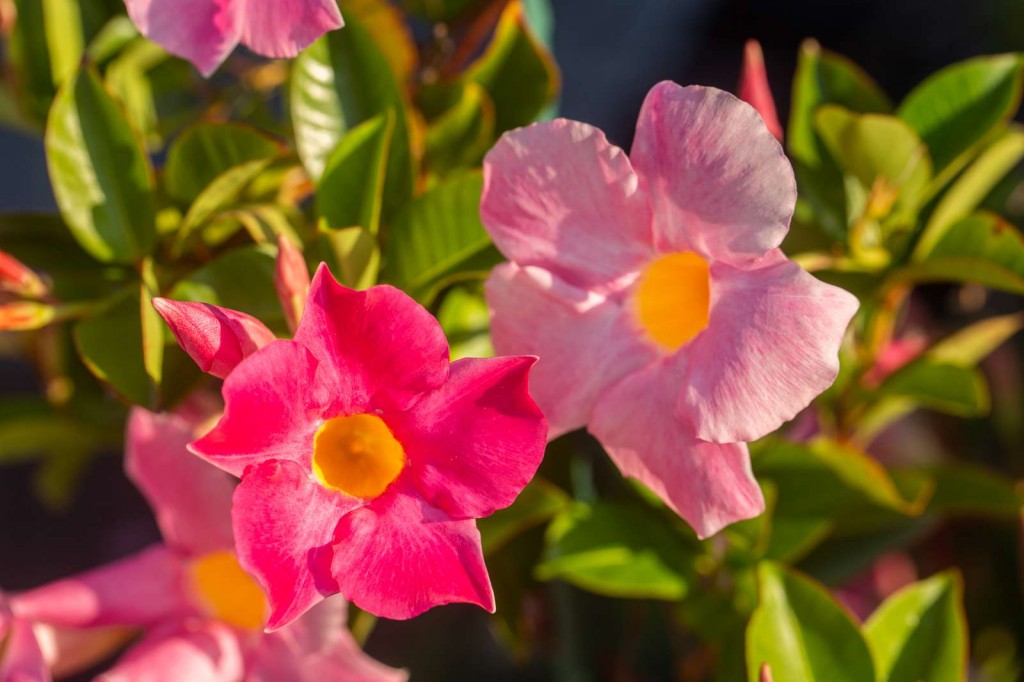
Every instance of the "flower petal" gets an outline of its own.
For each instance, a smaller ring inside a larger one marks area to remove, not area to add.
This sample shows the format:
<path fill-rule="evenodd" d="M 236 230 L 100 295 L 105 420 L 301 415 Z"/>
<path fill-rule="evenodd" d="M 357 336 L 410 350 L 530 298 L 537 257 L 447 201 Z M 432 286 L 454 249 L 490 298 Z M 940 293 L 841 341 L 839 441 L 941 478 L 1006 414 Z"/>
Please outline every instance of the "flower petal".
<path fill-rule="evenodd" d="M 267 594 L 271 611 L 267 626 L 268 631 L 285 626 L 323 598 L 337 592 L 339 588 L 331 577 L 330 547 L 338 521 L 346 513 L 360 505 L 363 501 L 326 489 L 310 479 L 309 471 L 290 461 L 271 460 L 249 469 L 234 495 L 233 522 L 239 563 L 257 579 Z"/>
<path fill-rule="evenodd" d="M 653 87 L 640 112 L 631 158 L 651 195 L 655 216 L 655 244 L 661 252 L 695 251 L 707 257 L 737 263 L 758 257 L 779 245 L 787 233 L 797 194 L 793 170 L 777 140 L 771 135 L 757 111 L 727 92 L 698 86 L 682 87 L 667 81 Z"/>
<path fill-rule="evenodd" d="M 228 626 L 217 621 L 207 620 L 200 623 L 156 630 L 130 649 L 110 670 L 96 678 L 96 682 L 179 682 L 185 680 L 189 682 L 232 682 L 243 679 L 245 662 L 238 633 Z"/>
<path fill-rule="evenodd" d="M 457 520 L 394 485 L 390 491 L 369 505 L 346 515 L 338 526 L 332 569 L 344 596 L 361 608 L 378 616 L 395 619 L 411 618 L 435 606 L 456 602 L 477 604 L 490 612 L 494 612 L 494 597 L 483 559 L 479 532 L 473 520 Z"/>
<path fill-rule="evenodd" d="M 172 330 L 179 344 L 192 358 L 202 370 L 223 379 L 246 357 L 275 340 L 274 334 L 259 320 L 244 313 L 204 303 L 174 301 L 157 297 L 153 302 L 154 306 Z"/>
<path fill-rule="evenodd" d="M 270 2 L 263 0 L 235 0 L 244 7 L 240 19 L 242 30 L 241 42 L 260 55 L 276 58 L 292 58 L 324 33 L 342 27 L 343 21 L 336 0 L 277 0 Z"/>
<path fill-rule="evenodd" d="M 337 385 L 337 394 L 347 396 L 353 405 L 361 405 L 360 411 L 370 404 L 404 408 L 415 396 L 439 387 L 446 381 L 449 365 L 449 347 L 439 324 L 428 311 L 400 290 L 382 284 L 365 291 L 351 290 L 337 283 L 323 263 L 314 276 L 305 310 L 294 340 L 307 348 L 320 360 L 324 372 L 332 372 Z"/>
<path fill-rule="evenodd" d="M 4 682 L 48 682 L 52 679 L 50 671 L 30 622 L 14 618 L 9 625 L 0 660 L 0 679 Z"/>
<path fill-rule="evenodd" d="M 147 625 L 191 610 L 182 588 L 182 559 L 163 545 L 156 545 L 128 557 L 101 567 L 24 592 L 10 598 L 12 610 L 20 618 L 61 626 L 86 627 L 109 625 Z"/>
<path fill-rule="evenodd" d="M 509 259 L 519 264 L 541 266 L 575 285 L 585 287 L 604 284 L 638 268 L 651 257 L 650 207 L 627 156 L 622 150 L 608 142 L 601 130 L 579 122 L 560 119 L 507 132 L 485 158 L 481 218 L 497 246 Z"/>
<path fill-rule="evenodd" d="M 858 306 L 856 298 L 842 289 L 820 282 L 776 251 L 751 270 L 740 270 L 721 263 L 712 266 L 712 308 L 707 329 L 682 351 L 688 356 L 689 372 L 677 405 L 677 414 L 691 422 L 698 438 L 715 442 L 752 441 L 769 433 L 793 417 L 834 381 L 839 369 L 838 352 L 845 330 Z"/>
<path fill-rule="evenodd" d="M 419 401 L 394 424 L 395 435 L 405 448 L 414 471 L 414 485 L 428 503 L 442 509 L 454 518 L 478 518 L 510 505 L 534 475 L 544 454 L 547 428 L 543 415 L 530 397 L 527 386 L 529 370 L 537 359 L 532 357 L 503 357 L 492 359 L 463 359 L 452 364 L 448 383 Z"/>
<path fill-rule="evenodd" d="M 507 263 L 495 268 L 485 286 L 492 319 L 491 332 L 495 349 L 501 354 L 538 355 L 539 359 L 530 374 L 530 392 L 547 417 L 550 439 L 586 425 L 601 393 L 624 377 L 656 359 L 658 351 L 641 339 L 620 302 L 575 287 L 542 269 Z"/>
<path fill-rule="evenodd" d="M 125 467 L 128 476 L 144 494 L 155 514 L 165 541 L 190 556 L 233 547 L 230 518 L 231 500 L 234 484 L 226 474 L 188 452 L 187 445 L 194 438 L 196 425 L 176 414 L 155 414 L 136 407 L 129 417 L 126 436 Z"/>
<path fill-rule="evenodd" d="M 746 444 L 719 445 L 696 440 L 690 426 L 673 415 L 673 406 L 683 370 L 670 357 L 632 375 L 604 395 L 598 403 L 589 429 L 602 444 L 623 474 L 640 480 L 693 527 L 699 537 L 703 538 L 713 535 L 726 525 L 758 515 L 764 511 L 764 499 L 752 474 Z"/>
<path fill-rule="evenodd" d="M 317 360 L 302 345 L 279 339 L 240 364 L 225 381 L 222 390 L 225 401 L 225 414 L 207 435 L 189 445 L 191 451 L 236 476 L 241 477 L 246 467 L 273 458 L 297 461 L 305 467 L 311 461 L 314 435 L 325 407 L 337 394 L 323 383 Z"/>
<path fill-rule="evenodd" d="M 140 32 L 172 53 L 191 61 L 204 75 L 209 76 L 229 54 L 238 42 L 241 33 L 237 18 L 239 0 L 126 0 L 127 11 Z"/>

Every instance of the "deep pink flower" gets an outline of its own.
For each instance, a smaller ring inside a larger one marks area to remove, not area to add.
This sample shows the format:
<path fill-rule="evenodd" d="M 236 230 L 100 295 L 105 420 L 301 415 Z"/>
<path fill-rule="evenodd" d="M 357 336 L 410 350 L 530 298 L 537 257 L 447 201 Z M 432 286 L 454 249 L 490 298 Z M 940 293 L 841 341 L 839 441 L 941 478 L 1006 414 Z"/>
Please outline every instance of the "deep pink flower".
<path fill-rule="evenodd" d="M 562 119 L 508 132 L 485 159 L 481 216 L 497 247 L 512 261 L 495 269 L 487 283 L 494 345 L 499 352 L 539 355 L 530 390 L 550 421 L 552 437 L 585 426 L 600 440 L 624 474 L 640 479 L 704 536 L 763 511 L 763 497 L 751 474 L 745 443 L 769 433 L 796 414 L 833 381 L 838 371 L 837 349 L 858 302 L 849 293 L 817 281 L 780 252 L 797 195 L 792 168 L 756 110 L 726 92 L 665 82 L 651 90 L 640 114 L 632 153 L 629 157 L 592 126 Z"/>
<path fill-rule="evenodd" d="M 5 595 L 0 591 L 0 682 L 49 682 L 51 678 L 49 667 L 46 661 L 31 622 L 24 619 L 16 618 L 11 611 Z"/>
<path fill-rule="evenodd" d="M 449 348 L 437 321 L 403 292 L 385 285 L 358 292 L 340 286 L 322 265 L 314 278 L 295 339 L 275 341 L 245 358 L 228 374 L 223 387 L 225 414 L 212 431 L 189 448 L 242 480 L 234 495 L 233 522 L 239 561 L 265 587 L 271 604 L 270 630 L 286 624 L 327 595 L 339 592 L 367 611 L 390 618 L 409 618 L 439 604 L 468 601 L 493 611 L 494 603 L 475 520 L 510 504 L 534 474 L 543 454 L 547 424 L 527 391 L 527 375 L 536 358 L 517 357 L 449 362 Z M 212 349 L 217 344 L 188 335 L 210 332 L 210 326 L 184 324 L 172 315 L 167 318 L 185 347 Z"/>
<path fill-rule="evenodd" d="M 91 631 L 117 626 L 142 627 L 145 633 L 100 680 L 104 682 L 238 681 L 245 680 L 316 682 L 327 679 L 392 682 L 406 679 L 405 672 L 389 668 L 363 655 L 345 627 L 346 603 L 339 597 L 324 602 L 287 627 L 268 635 L 262 631 L 268 612 L 266 598 L 256 581 L 242 570 L 234 555 L 230 511 L 234 482 L 222 472 L 187 454 L 186 444 L 195 437 L 197 425 L 204 413 L 195 403 L 184 414 L 158 415 L 135 408 L 128 424 L 126 470 L 153 506 L 166 544 L 156 545 L 115 563 L 17 595 L 11 600 L 15 616 L 26 622 Z"/>
<path fill-rule="evenodd" d="M 129 16 L 143 35 L 158 43 L 170 52 L 191 61 L 205 75 L 210 75 L 239 43 L 264 56 L 278 58 L 293 57 L 324 33 L 342 26 L 343 22 L 335 0 L 125 0 Z"/>

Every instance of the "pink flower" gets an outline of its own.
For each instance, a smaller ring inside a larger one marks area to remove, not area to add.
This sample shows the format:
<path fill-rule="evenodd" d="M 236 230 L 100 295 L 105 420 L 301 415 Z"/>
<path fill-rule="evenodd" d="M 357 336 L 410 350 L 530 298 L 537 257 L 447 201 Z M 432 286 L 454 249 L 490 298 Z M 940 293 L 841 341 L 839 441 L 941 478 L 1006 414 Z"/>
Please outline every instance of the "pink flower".
<path fill-rule="evenodd" d="M 777 115 L 774 99 L 772 95 L 767 77 L 763 54 L 760 44 L 755 40 L 748 40 L 744 49 L 744 58 L 738 91 L 739 98 L 750 104 L 761 115 L 768 130 L 779 140 L 783 140 L 783 130 Z"/>
<path fill-rule="evenodd" d="M 552 437 L 587 425 L 625 475 L 640 479 L 704 537 L 763 510 L 763 497 L 751 473 L 745 443 L 769 433 L 796 414 L 833 381 L 838 371 L 837 349 L 858 302 L 846 292 L 816 280 L 784 256 L 778 248 L 787 232 L 797 193 L 792 168 L 756 111 L 725 91 L 664 83 L 653 88 L 642 109 L 630 158 L 592 126 L 562 119 L 508 132 L 485 159 L 481 216 L 497 247 L 512 261 L 495 269 L 487 283 L 494 345 L 499 352 L 539 355 L 530 390 L 550 421 Z"/>
<path fill-rule="evenodd" d="M 273 58 L 293 57 L 327 31 L 340 28 L 343 22 L 335 0 L 125 0 L 129 16 L 143 35 L 158 43 L 170 52 L 191 61 L 205 75 L 210 75 L 240 42 L 256 53 Z"/>
<path fill-rule="evenodd" d="M 45 659 L 31 622 L 14 616 L 4 594 L 0 591 L 0 682 L 49 682 L 51 678 L 49 667 Z"/>
<path fill-rule="evenodd" d="M 517 357 L 449 362 L 449 348 L 437 321 L 404 293 L 385 285 L 358 292 L 340 286 L 322 265 L 314 278 L 294 340 L 276 340 L 245 358 L 228 373 L 223 388 L 226 412 L 212 431 L 189 448 L 242 480 L 234 495 L 233 524 L 240 563 L 265 587 L 270 603 L 269 630 L 286 625 L 325 596 L 339 592 L 367 611 L 390 618 L 409 618 L 439 604 L 468 601 L 493 611 L 494 603 L 475 520 L 510 504 L 534 474 L 545 449 L 546 423 L 527 391 L 527 376 L 535 358 Z M 217 351 L 205 335 L 212 327 L 188 323 L 189 310 L 166 300 L 161 308 L 180 308 L 182 316 L 165 315 L 184 346 Z"/>
<path fill-rule="evenodd" d="M 346 603 L 338 597 L 324 602 L 285 629 L 266 635 L 262 629 L 268 614 L 266 599 L 257 582 L 243 571 L 234 555 L 229 511 L 234 483 L 228 476 L 185 452 L 205 411 L 192 404 L 184 414 L 158 415 L 139 409 L 134 410 L 128 424 L 126 469 L 153 507 L 166 544 L 156 545 L 115 563 L 17 595 L 11 601 L 17 618 L 63 629 L 73 628 L 91 632 L 115 626 L 142 627 L 145 633 L 100 680 L 104 682 L 193 680 L 197 681 L 290 680 L 311 682 L 328 679 L 392 682 L 407 679 L 404 672 L 386 667 L 362 654 L 344 624 Z"/>

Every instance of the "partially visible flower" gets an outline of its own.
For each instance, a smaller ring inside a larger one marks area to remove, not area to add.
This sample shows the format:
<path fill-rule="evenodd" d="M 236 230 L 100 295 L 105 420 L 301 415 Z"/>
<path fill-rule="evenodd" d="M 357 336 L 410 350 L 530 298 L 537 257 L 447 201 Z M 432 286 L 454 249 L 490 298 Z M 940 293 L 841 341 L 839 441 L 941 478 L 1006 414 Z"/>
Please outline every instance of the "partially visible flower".
<path fill-rule="evenodd" d="M 425 309 L 399 290 L 384 285 L 357 292 L 340 286 L 322 265 L 312 282 L 303 317 L 292 341 L 275 341 L 241 361 L 224 380 L 225 414 L 211 432 L 190 446 L 193 451 L 243 480 L 234 494 L 233 520 L 240 565 L 259 579 L 270 599 L 269 629 L 283 627 L 326 596 L 339 592 L 368 612 L 391 618 L 409 618 L 439 604 L 468 601 L 493 612 L 494 602 L 475 520 L 510 504 L 536 472 L 545 448 L 546 422 L 527 391 L 527 376 L 535 357 L 449 360 L 449 349 L 439 324 Z M 189 340 L 192 326 L 174 329 L 184 346 L 208 346 L 207 340 Z"/>
<path fill-rule="evenodd" d="M 302 254 L 291 240 L 282 235 L 278 241 L 278 255 L 276 261 L 274 282 L 276 291 L 283 310 L 289 329 L 295 331 L 301 318 L 310 285 L 309 271 Z"/>
<path fill-rule="evenodd" d="M 0 591 L 0 682 L 49 682 L 52 678 L 50 674 L 49 666 L 45 660 L 31 622 L 14 616 L 4 594 Z"/>
<path fill-rule="evenodd" d="M 761 116 L 768 130 L 779 140 L 783 140 L 783 129 L 779 121 L 773 96 L 770 89 L 761 46 L 756 40 L 748 40 L 744 49 L 744 58 L 738 91 L 738 96 L 752 106 Z"/>
<path fill-rule="evenodd" d="M 47 286 L 35 272 L 6 252 L 0 251 L 0 291 L 8 292 L 26 298 L 40 298 L 46 295 L 49 291 Z"/>
<path fill-rule="evenodd" d="M 875 364 L 863 375 L 862 380 L 866 387 L 874 389 L 879 387 L 893 373 L 921 355 L 927 347 L 927 339 L 922 335 L 913 334 L 888 341 L 881 349 L 876 357 Z"/>
<path fill-rule="evenodd" d="M 550 421 L 552 437 L 587 425 L 625 475 L 640 479 L 705 537 L 732 522 L 759 514 L 765 503 L 750 469 L 745 443 L 765 435 L 793 417 L 837 377 L 837 350 L 858 302 L 851 294 L 815 279 L 779 251 L 793 211 L 797 190 L 791 165 L 756 111 L 725 91 L 664 83 L 653 87 L 641 111 L 630 158 L 591 126 L 562 119 L 508 132 L 485 159 L 481 216 L 495 243 L 511 262 L 495 268 L 486 286 L 497 352 L 539 355 L 530 390 Z"/>
<path fill-rule="evenodd" d="M 257 54 L 274 58 L 293 57 L 324 33 L 342 27 L 343 21 L 335 0 L 125 0 L 129 15 L 141 33 L 174 54 L 191 61 L 205 75 L 210 75 L 240 42 Z"/>
<path fill-rule="evenodd" d="M 197 425 L 209 416 L 201 404 L 192 403 L 181 414 L 159 415 L 136 408 L 130 417 L 127 435 L 126 469 L 155 511 L 165 542 L 103 567 L 20 594 L 12 598 L 13 613 L 22 620 L 60 628 L 93 629 L 114 626 L 141 627 L 145 633 L 100 680 L 104 682 L 199 680 L 238 682 L 245 680 L 316 682 L 327 679 L 392 682 L 406 679 L 405 673 L 379 664 L 361 652 L 344 625 L 346 604 L 340 597 L 326 601 L 286 628 L 268 635 L 262 631 L 268 614 L 266 598 L 255 580 L 242 570 L 234 554 L 229 512 L 234 483 L 228 476 L 186 453 L 186 444 L 195 437 Z"/>

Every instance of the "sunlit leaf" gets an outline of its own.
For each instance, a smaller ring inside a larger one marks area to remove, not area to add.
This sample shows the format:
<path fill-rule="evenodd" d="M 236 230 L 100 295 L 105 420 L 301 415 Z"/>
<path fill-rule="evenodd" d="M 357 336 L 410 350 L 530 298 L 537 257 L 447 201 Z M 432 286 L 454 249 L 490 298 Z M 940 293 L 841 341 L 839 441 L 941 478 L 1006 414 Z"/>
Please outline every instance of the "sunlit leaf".
<path fill-rule="evenodd" d="M 164 177 L 167 191 L 173 198 L 186 205 L 191 204 L 217 178 L 234 167 L 275 156 L 281 151 L 281 146 L 269 136 L 254 128 L 238 124 L 202 123 L 186 129 L 170 146 Z"/>

